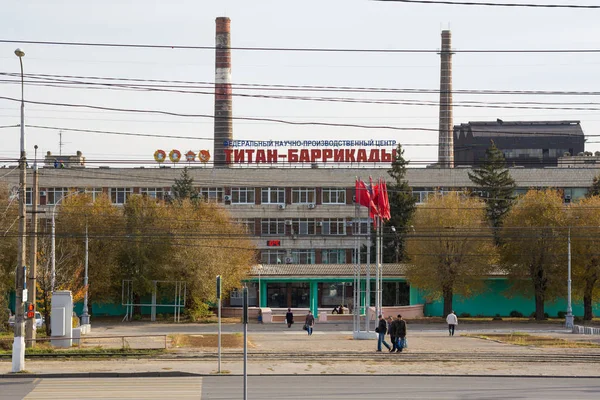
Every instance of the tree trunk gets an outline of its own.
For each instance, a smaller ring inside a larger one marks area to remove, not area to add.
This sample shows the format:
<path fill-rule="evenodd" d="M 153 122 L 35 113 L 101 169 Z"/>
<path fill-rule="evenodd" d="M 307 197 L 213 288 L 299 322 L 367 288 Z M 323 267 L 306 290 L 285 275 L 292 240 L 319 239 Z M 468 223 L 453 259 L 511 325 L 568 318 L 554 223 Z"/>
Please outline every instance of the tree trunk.
<path fill-rule="evenodd" d="M 544 294 L 536 290 L 535 297 L 535 319 L 539 321 L 545 319 L 544 304 L 545 297 Z"/>
<path fill-rule="evenodd" d="M 450 286 L 450 288 L 444 288 L 443 291 L 443 316 L 445 316 L 451 313 L 453 304 L 453 290 Z"/>

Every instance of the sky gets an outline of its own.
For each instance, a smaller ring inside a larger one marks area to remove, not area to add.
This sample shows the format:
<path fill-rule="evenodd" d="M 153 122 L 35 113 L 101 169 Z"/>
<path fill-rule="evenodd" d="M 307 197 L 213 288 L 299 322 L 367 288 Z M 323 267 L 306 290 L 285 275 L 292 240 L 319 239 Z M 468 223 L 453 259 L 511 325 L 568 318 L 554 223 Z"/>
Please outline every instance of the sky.
<path fill-rule="evenodd" d="M 393 89 L 439 89 L 439 54 L 441 29 L 452 30 L 454 50 L 545 49 L 600 49 L 600 10 L 536 9 L 410 4 L 356 0 L 308 0 L 300 2 L 277 0 L 201 0 L 141 1 L 24 0 L 4 2 L 0 41 L 45 41 L 169 45 L 214 46 L 216 17 L 230 17 L 232 47 L 322 48 L 341 49 L 424 49 L 430 53 L 309 52 L 232 50 L 232 83 L 244 84 L 370 87 Z M 286 120 L 433 129 L 429 131 L 288 125 L 262 121 L 234 121 L 234 139 L 255 140 L 353 139 L 395 140 L 405 145 L 405 157 L 418 166 L 437 161 L 438 94 L 316 92 L 239 90 L 233 93 L 286 96 L 358 98 L 358 103 L 242 97 L 233 96 L 233 116 Z M 168 116 L 159 114 L 93 110 L 84 108 L 26 104 L 26 124 L 58 128 L 111 131 L 192 137 L 194 139 L 138 137 L 63 131 L 63 155 L 82 151 L 92 166 L 108 164 L 115 160 L 144 161 L 149 167 L 155 151 L 212 149 L 213 121 L 209 118 Z M 214 49 L 152 49 L 1 43 L 0 48 L 0 73 L 19 73 L 19 62 L 13 50 L 23 48 L 25 74 L 202 82 L 214 83 Z M 453 88 L 457 90 L 562 91 L 600 91 L 598 72 L 600 53 L 457 53 L 453 56 Z M 599 108 L 596 96 L 454 94 L 454 123 L 487 120 L 581 120 L 585 135 L 599 135 L 600 121 L 597 110 L 555 110 L 571 103 L 586 103 L 578 107 Z M 25 99 L 35 101 L 207 115 L 213 115 L 214 99 L 211 88 L 195 89 L 204 93 L 179 93 L 117 90 L 32 85 L 26 82 Z M 59 129 L 26 128 L 27 156 L 33 157 L 33 145 L 39 145 L 39 154 L 59 154 Z M 0 165 L 13 165 L 19 151 L 19 127 L 0 128 Z M 18 126 L 20 111 L 18 102 L 0 98 L 0 126 Z M 13 76 L 1 75 L 0 97 L 20 99 L 20 86 Z M 600 137 L 589 136 L 586 151 L 600 150 Z M 422 103 L 418 105 L 366 103 L 378 99 Z M 505 108 L 506 103 L 512 107 L 523 107 L 517 102 L 536 102 L 539 109 Z M 561 0 L 562 4 L 586 4 L 585 0 Z M 554 0 L 530 0 L 526 3 L 558 3 Z M 461 107 L 470 100 L 479 107 Z M 489 108 L 490 102 L 501 103 L 501 107 Z"/>

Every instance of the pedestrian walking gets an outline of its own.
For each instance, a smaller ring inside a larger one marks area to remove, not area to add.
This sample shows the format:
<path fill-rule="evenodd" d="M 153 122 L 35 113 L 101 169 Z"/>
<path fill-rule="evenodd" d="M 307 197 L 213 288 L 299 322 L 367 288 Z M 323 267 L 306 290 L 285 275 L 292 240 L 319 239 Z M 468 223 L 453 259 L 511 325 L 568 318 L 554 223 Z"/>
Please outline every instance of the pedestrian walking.
<path fill-rule="evenodd" d="M 287 322 L 288 328 L 292 328 L 291 327 L 294 322 L 293 318 L 293 314 L 291 310 L 291 308 L 288 308 L 285 318 L 286 322 Z"/>
<path fill-rule="evenodd" d="M 402 319 L 402 317 L 399 313 L 397 317 L 398 325 L 398 332 L 397 330 L 398 339 L 397 352 L 402 352 L 404 348 L 408 347 L 407 346 L 406 338 L 407 334 L 407 325 L 406 321 Z"/>
<path fill-rule="evenodd" d="M 390 350 L 391 353 L 395 352 L 398 350 L 399 330 L 399 323 L 398 319 L 392 319 L 390 325 L 390 333 L 392 345 L 392 347 Z"/>
<path fill-rule="evenodd" d="M 390 345 L 385 341 L 385 336 L 387 332 L 387 323 L 385 319 L 384 320 L 383 315 L 379 315 L 379 321 L 378 326 L 376 329 L 376 333 L 378 333 L 378 337 L 377 352 L 381 352 L 382 350 L 382 344 L 389 350 L 391 349 Z"/>
<path fill-rule="evenodd" d="M 454 336 L 455 328 L 457 324 L 458 326 L 458 319 L 454 311 L 450 311 L 452 312 L 447 316 L 446 320 L 448 325 L 449 335 L 450 336 Z"/>
<path fill-rule="evenodd" d="M 309 311 L 307 317 L 306 315 L 305 324 L 305 329 L 310 337 L 311 334 L 312 336 L 313 330 L 313 328 L 315 323 L 315 319 L 311 311 Z"/>

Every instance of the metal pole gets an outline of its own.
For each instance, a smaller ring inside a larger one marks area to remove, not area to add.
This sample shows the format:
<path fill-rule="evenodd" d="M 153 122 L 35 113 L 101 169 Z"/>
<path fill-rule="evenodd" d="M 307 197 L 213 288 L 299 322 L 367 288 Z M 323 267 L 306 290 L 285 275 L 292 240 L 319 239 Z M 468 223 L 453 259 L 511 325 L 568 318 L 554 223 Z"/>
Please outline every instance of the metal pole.
<path fill-rule="evenodd" d="M 571 282 L 572 284 L 571 277 L 571 237 L 570 233 L 571 229 L 569 226 L 568 231 L 568 289 L 567 308 L 567 312 L 565 324 L 567 329 L 573 329 L 573 316 L 572 312 L 571 289 Z"/>
<path fill-rule="evenodd" d="M 85 290 L 84 297 L 83 309 L 82 318 L 82 325 L 89 325 L 90 321 L 88 310 L 88 274 L 89 252 L 89 243 L 88 226 L 88 222 L 86 217 L 85 238 L 85 256 L 84 279 L 84 286 Z"/>
<path fill-rule="evenodd" d="M 221 275 L 217 275 L 216 282 L 217 286 L 216 290 L 218 302 L 218 373 L 221 374 L 221 337 L 222 333 L 221 328 L 221 287 L 222 289 L 221 280 Z"/>
<path fill-rule="evenodd" d="M 12 372 L 15 373 L 25 370 L 25 365 L 24 357 L 25 353 L 25 344 L 24 335 L 25 331 L 23 298 L 26 282 L 24 273 L 24 269 L 26 257 L 26 210 L 25 206 L 26 188 L 26 162 L 24 120 L 24 95 L 23 66 L 22 59 L 24 52 L 20 49 L 16 49 L 15 54 L 19 57 L 21 72 L 21 87 L 22 91 L 21 102 L 20 146 L 19 171 L 19 232 L 17 262 L 16 279 L 15 286 L 16 294 L 14 336 L 14 340 L 12 352 Z"/>
<path fill-rule="evenodd" d="M 365 331 L 368 332 L 370 331 L 370 290 L 371 276 L 370 272 L 371 268 L 371 227 L 369 227 L 368 239 L 366 253 L 367 253 L 366 272 L 366 285 L 365 292 L 366 290 L 365 307 Z"/>
<path fill-rule="evenodd" d="M 52 209 L 51 222 L 51 293 L 55 292 L 54 291 L 55 285 L 55 279 L 56 275 L 55 268 L 56 259 L 55 252 L 55 211 L 56 205 L 54 205 Z"/>
<path fill-rule="evenodd" d="M 244 339 L 243 356 L 243 399 L 247 400 L 247 336 L 248 314 L 248 289 L 245 285 L 242 290 L 243 300 L 243 335 Z"/>
<path fill-rule="evenodd" d="M 35 152 L 33 170 L 32 197 L 31 239 L 30 246 L 30 257 L 29 255 L 30 271 L 28 281 L 29 301 L 34 305 L 34 312 L 37 308 L 36 302 L 37 296 L 36 292 L 37 256 L 37 238 L 38 220 L 37 211 L 39 199 L 38 174 L 37 165 L 37 145 L 34 146 Z M 36 333 L 35 318 L 26 320 L 26 347 L 30 348 L 35 346 Z"/>

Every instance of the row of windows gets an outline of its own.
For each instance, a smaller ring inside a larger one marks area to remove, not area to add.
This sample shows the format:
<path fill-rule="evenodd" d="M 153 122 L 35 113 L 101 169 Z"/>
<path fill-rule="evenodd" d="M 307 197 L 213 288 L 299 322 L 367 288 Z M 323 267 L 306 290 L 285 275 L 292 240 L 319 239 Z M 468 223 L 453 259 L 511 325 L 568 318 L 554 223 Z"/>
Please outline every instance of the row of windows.
<path fill-rule="evenodd" d="M 286 226 L 290 227 L 287 231 L 293 235 L 316 235 L 316 226 L 321 226 L 321 235 L 346 235 L 349 228 L 355 226 L 353 230 L 365 235 L 369 232 L 369 219 L 351 220 L 347 220 L 343 218 L 330 218 L 317 221 L 313 218 L 299 218 L 293 219 L 267 218 L 260 220 L 260 235 L 267 236 L 282 236 L 286 234 Z M 256 235 L 256 223 L 254 219 L 239 219 L 235 222 L 244 226 L 247 233 L 251 235 Z"/>
<path fill-rule="evenodd" d="M 232 187 L 231 192 L 231 204 L 256 204 L 255 196 L 256 192 L 254 187 Z M 260 190 L 262 204 L 286 204 L 286 192 L 284 187 L 268 187 Z M 316 188 L 301 187 L 292 189 L 292 204 L 310 204 L 316 202 Z M 346 204 L 346 188 L 322 188 L 322 204 Z M 224 202 L 224 192 L 223 188 L 212 187 L 204 188 L 198 188 L 198 195 L 208 201 Z M 133 188 L 109 188 L 109 197 L 114 204 L 124 204 L 133 192 Z M 50 205 L 57 204 L 63 196 L 69 193 L 73 189 L 65 188 L 47 188 L 46 193 L 46 204 Z M 161 200 L 165 200 L 170 192 L 161 187 L 140 188 L 141 195 L 143 195 Z M 102 193 L 102 188 L 84 189 L 93 195 L 94 199 Z M 27 204 L 31 205 L 32 188 L 27 188 Z"/>
<path fill-rule="evenodd" d="M 282 250 L 261 250 L 261 263 L 266 264 L 281 264 L 285 263 L 304 264 L 316 264 L 316 250 L 312 249 L 307 250 L 301 249 L 294 249 L 289 252 Z M 321 263 L 326 264 L 346 264 L 346 249 L 324 249 L 320 250 L 321 258 Z"/>

